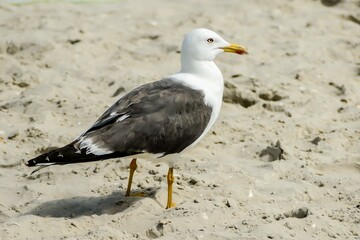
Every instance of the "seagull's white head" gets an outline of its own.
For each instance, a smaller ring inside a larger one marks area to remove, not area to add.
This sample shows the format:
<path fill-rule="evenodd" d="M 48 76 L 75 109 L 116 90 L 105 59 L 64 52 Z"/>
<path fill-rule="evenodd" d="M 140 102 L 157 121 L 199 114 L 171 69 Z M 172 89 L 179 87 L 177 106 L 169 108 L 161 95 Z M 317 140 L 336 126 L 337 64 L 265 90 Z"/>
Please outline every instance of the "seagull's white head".
<path fill-rule="evenodd" d="M 182 56 L 183 60 L 188 61 L 194 60 L 197 61 L 213 61 L 218 54 L 225 52 L 230 52 L 240 54 L 247 54 L 246 48 L 237 44 L 231 44 L 226 41 L 216 33 L 210 30 L 203 28 L 199 28 L 190 32 L 186 35 L 182 45 Z"/>

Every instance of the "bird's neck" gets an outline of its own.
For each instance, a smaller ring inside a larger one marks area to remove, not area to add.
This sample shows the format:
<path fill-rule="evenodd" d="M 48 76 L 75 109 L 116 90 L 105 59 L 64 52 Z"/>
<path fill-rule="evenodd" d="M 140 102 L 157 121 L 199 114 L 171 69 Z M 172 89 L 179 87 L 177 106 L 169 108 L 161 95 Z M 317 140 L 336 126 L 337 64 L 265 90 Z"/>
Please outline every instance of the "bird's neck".
<path fill-rule="evenodd" d="M 190 60 L 183 58 L 182 57 L 181 65 L 181 69 L 180 73 L 186 73 L 195 75 L 200 77 L 209 79 L 210 80 L 219 81 L 223 82 L 223 77 L 221 72 L 217 66 L 213 61 L 208 61 Z"/>
<path fill-rule="evenodd" d="M 220 109 L 223 94 L 224 84 L 222 73 L 213 61 L 191 61 L 182 61 L 182 66 L 180 72 L 171 76 L 171 78 L 177 81 L 187 85 L 195 89 L 203 90 L 205 94 L 206 102 L 213 106 L 216 106 L 217 109 Z"/>

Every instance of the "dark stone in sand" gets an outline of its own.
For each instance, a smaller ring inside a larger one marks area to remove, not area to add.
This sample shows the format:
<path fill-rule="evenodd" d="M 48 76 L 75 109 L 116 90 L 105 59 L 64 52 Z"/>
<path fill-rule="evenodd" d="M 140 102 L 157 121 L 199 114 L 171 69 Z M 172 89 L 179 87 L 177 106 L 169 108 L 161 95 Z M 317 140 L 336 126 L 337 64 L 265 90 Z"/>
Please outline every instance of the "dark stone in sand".
<path fill-rule="evenodd" d="M 278 160 L 285 159 L 283 155 L 284 151 L 281 147 L 280 141 L 278 140 L 275 145 L 271 144 L 271 146 L 269 146 L 265 149 L 263 149 L 260 153 L 260 157 L 267 155 L 269 155 L 269 161 L 273 161 Z"/>
<path fill-rule="evenodd" d="M 340 0 L 321 0 L 321 2 L 324 6 L 331 7 L 336 5 L 342 1 Z"/>

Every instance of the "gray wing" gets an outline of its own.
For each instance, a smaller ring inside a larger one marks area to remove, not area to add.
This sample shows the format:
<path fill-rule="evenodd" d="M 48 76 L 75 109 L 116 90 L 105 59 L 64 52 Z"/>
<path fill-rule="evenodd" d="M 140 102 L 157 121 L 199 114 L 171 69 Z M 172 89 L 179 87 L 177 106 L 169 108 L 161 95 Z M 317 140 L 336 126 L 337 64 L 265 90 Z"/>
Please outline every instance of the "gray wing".
<path fill-rule="evenodd" d="M 204 103 L 204 95 L 202 91 L 195 90 L 181 84 L 167 79 L 144 85 L 135 89 L 120 99 L 112 106 L 95 122 L 93 126 L 77 139 L 74 144 L 81 152 L 86 147 L 88 153 L 99 155 L 117 153 L 121 155 L 130 155 L 143 152 L 168 154 L 180 152 L 193 143 L 204 131 L 210 119 L 212 109 Z"/>

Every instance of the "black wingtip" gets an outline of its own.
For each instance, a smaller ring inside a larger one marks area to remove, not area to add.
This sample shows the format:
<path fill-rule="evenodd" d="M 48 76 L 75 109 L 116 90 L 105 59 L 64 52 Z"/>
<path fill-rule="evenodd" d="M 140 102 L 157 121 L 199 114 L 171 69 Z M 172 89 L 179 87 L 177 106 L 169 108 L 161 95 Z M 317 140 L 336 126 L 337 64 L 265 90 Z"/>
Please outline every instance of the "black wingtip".
<path fill-rule="evenodd" d="M 30 160 L 26 162 L 25 161 L 25 165 L 29 167 L 36 166 L 36 161 L 32 159 L 33 160 Z"/>

